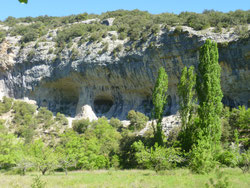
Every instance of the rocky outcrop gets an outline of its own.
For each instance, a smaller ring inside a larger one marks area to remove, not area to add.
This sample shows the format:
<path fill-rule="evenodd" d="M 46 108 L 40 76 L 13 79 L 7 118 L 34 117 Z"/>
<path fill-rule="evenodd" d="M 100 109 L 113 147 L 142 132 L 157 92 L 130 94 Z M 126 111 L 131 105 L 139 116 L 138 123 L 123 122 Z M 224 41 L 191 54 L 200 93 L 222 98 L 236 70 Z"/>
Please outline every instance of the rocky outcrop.
<path fill-rule="evenodd" d="M 179 33 L 174 32 L 175 28 L 168 29 L 162 29 L 157 36 L 150 36 L 146 42 L 142 43 L 134 49 L 128 50 L 133 44 L 127 40 L 111 40 L 112 36 L 118 34 L 114 31 L 109 31 L 107 37 L 101 42 L 87 42 L 78 47 L 77 43 L 79 38 L 73 39 L 73 45 L 68 49 L 64 49 L 59 56 L 49 52 L 51 49 L 55 51 L 55 43 L 48 37 L 43 40 L 45 42 L 31 42 L 22 49 L 18 43 L 19 38 L 8 36 L 5 41 L 1 44 L 0 55 L 1 68 L 0 81 L 0 91 L 2 95 L 6 95 L 17 98 L 22 98 L 26 97 L 36 101 L 39 106 L 45 106 L 54 112 L 61 112 L 73 117 L 80 115 L 85 111 L 83 107 L 89 105 L 98 117 L 105 116 L 109 118 L 113 116 L 122 119 L 126 119 L 127 112 L 132 109 L 140 111 L 149 115 L 152 107 L 151 96 L 159 67 L 165 67 L 169 77 L 168 102 L 166 113 L 171 114 L 175 113 L 178 109 L 178 97 L 176 93 L 181 71 L 184 66 L 198 65 L 199 61 L 199 48 L 208 37 L 219 42 L 219 62 L 222 68 L 221 82 L 224 95 L 223 102 L 231 106 L 247 104 L 250 98 L 250 39 L 241 39 L 235 34 L 233 30 L 227 31 L 221 34 L 213 33 L 210 29 L 202 31 L 196 31 L 187 27 L 183 27 L 183 31 Z M 108 43 L 108 49 L 102 53 L 103 43 Z M 114 53 L 114 49 L 119 45 L 123 47 L 118 52 Z M 77 55 L 72 55 L 73 48 L 78 51 Z"/>

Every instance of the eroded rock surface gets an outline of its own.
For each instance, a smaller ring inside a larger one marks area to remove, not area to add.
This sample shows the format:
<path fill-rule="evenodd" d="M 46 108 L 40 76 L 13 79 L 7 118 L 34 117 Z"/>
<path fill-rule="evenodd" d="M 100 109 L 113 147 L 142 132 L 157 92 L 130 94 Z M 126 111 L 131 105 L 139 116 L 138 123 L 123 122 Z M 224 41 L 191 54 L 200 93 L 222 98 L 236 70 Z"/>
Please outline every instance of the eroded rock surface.
<path fill-rule="evenodd" d="M 1 72 L 0 75 L 0 94 L 18 98 L 22 98 L 26 97 L 36 101 L 39 106 L 44 106 L 54 112 L 61 112 L 73 117 L 82 115 L 83 109 L 88 105 L 98 117 L 102 116 L 111 117 L 117 117 L 121 119 L 126 119 L 127 112 L 132 109 L 137 110 L 149 115 L 152 107 L 151 96 L 159 67 L 165 67 L 169 77 L 168 101 L 167 114 L 172 114 L 176 112 L 178 108 L 177 86 L 181 73 L 182 67 L 194 65 L 196 68 L 199 62 L 199 48 L 208 37 L 219 42 L 219 62 L 222 68 L 221 82 L 224 95 L 223 102 L 231 106 L 235 106 L 249 103 L 250 95 L 250 39 L 241 39 L 232 31 L 220 34 L 213 33 L 209 30 L 199 32 L 187 27 L 183 27 L 183 32 L 176 34 L 173 27 L 170 30 L 162 29 L 157 37 L 149 37 L 147 41 L 137 48 L 127 51 L 126 48 L 133 44 L 126 40 L 111 40 L 112 35 L 118 35 L 115 31 L 109 32 L 106 38 L 101 39 L 109 44 L 108 51 L 99 54 L 104 45 L 100 42 L 87 42 L 80 46 L 77 45 L 79 38 L 73 39 L 73 44 L 71 48 L 65 48 L 58 58 L 56 54 L 49 53 L 50 48 L 55 50 L 55 42 L 48 37 L 44 42 L 39 42 L 35 48 L 36 42 L 30 42 L 23 49 L 17 44 L 21 37 L 8 36 L 5 41 L 1 44 L 0 51 Z M 113 50 L 119 45 L 123 46 L 120 52 L 114 55 Z M 79 50 L 77 56 L 72 58 L 72 48 Z M 57 32 L 51 31 L 55 36 Z"/>

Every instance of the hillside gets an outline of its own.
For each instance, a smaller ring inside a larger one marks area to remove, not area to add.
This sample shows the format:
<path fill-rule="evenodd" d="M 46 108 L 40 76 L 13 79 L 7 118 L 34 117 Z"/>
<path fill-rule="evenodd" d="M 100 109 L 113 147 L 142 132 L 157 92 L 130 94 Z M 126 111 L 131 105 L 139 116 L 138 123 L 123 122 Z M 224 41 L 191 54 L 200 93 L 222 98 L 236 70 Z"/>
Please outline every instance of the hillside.
<path fill-rule="evenodd" d="M 222 68 L 221 84 L 224 95 L 223 102 L 232 107 L 240 105 L 248 105 L 250 97 L 250 76 L 249 67 L 250 63 L 249 22 L 250 11 L 239 11 L 224 13 L 213 11 L 206 11 L 202 14 L 184 12 L 178 15 L 166 13 L 158 15 L 154 15 L 137 10 L 131 11 L 120 10 L 99 15 L 82 14 L 65 17 L 50 17 L 46 16 L 34 18 L 29 17 L 17 19 L 10 17 L 0 24 L 0 65 L 1 69 L 0 78 L 0 90 L 1 96 L 8 96 L 19 99 L 28 98 L 36 101 L 38 106 L 47 108 L 55 113 L 60 112 L 72 117 L 88 116 L 94 112 L 98 117 L 105 116 L 109 118 L 116 117 L 125 120 L 129 110 L 133 109 L 149 115 L 152 107 L 151 96 L 159 67 L 164 65 L 169 76 L 169 91 L 167 114 L 174 114 L 178 109 L 177 83 L 178 85 L 182 67 L 194 65 L 196 68 L 199 61 L 199 48 L 208 37 L 218 43 L 220 56 L 219 61 Z M 91 107 L 90 112 L 86 110 L 86 105 Z"/>

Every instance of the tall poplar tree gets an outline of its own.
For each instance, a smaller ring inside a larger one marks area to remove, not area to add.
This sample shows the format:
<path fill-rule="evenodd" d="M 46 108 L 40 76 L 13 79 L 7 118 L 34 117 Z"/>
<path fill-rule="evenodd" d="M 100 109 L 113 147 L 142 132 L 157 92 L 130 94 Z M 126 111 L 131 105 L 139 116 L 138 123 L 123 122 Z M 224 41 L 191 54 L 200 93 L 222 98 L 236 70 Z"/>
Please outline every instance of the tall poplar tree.
<path fill-rule="evenodd" d="M 180 82 L 178 85 L 179 106 L 179 110 L 181 119 L 182 126 L 182 130 L 185 130 L 187 127 L 192 118 L 195 101 L 194 94 L 195 96 L 195 88 L 196 80 L 196 76 L 194 72 L 194 68 L 192 65 L 188 70 L 187 67 L 184 67 L 181 77 Z"/>
<path fill-rule="evenodd" d="M 197 91 L 199 103 L 200 107 L 199 106 L 198 112 L 200 120 L 199 126 L 203 132 L 204 136 L 210 136 L 215 145 L 219 144 L 221 136 L 221 128 L 220 115 L 222 111 L 223 106 L 221 101 L 223 96 L 220 83 L 221 69 L 218 63 L 219 54 L 218 53 L 217 43 L 213 42 L 210 40 L 206 40 L 205 44 L 201 47 L 200 52 L 200 63 L 198 67 L 197 86 Z"/>
<path fill-rule="evenodd" d="M 164 110 L 167 103 L 167 99 L 168 81 L 168 76 L 163 67 L 160 67 L 158 74 L 157 80 L 155 85 L 152 97 L 152 100 L 154 107 L 152 111 L 152 119 L 155 119 L 157 124 L 156 127 L 156 131 L 153 125 L 154 130 L 154 134 L 155 142 L 157 142 L 161 147 L 163 144 L 163 140 L 162 127 L 161 122 L 162 124 L 163 114 Z"/>
<path fill-rule="evenodd" d="M 178 136 L 178 139 L 180 142 L 182 150 L 187 152 L 191 149 L 194 142 L 195 142 L 194 135 L 196 127 L 195 122 L 195 118 L 197 115 L 195 106 L 197 101 L 196 100 L 195 94 L 196 94 L 195 88 L 196 80 L 196 75 L 194 72 L 194 68 L 192 65 L 188 70 L 186 66 L 182 71 L 182 74 L 178 86 L 179 106 L 179 110 L 181 122 L 181 130 Z"/>
<path fill-rule="evenodd" d="M 221 89 L 220 82 L 220 73 L 221 69 L 218 63 L 218 51 L 217 44 L 210 40 L 206 40 L 205 44 L 201 47 L 200 52 L 200 63 L 198 67 L 197 83 L 196 86 L 199 103 L 199 107 L 198 111 L 199 121 L 198 126 L 196 129 L 197 135 L 195 143 L 192 148 L 190 167 L 192 170 L 198 173 L 207 173 L 213 169 L 216 166 L 215 157 L 217 153 L 216 150 L 220 147 L 221 129 L 220 115 L 222 110 L 222 105 L 221 101 L 223 96 Z"/>

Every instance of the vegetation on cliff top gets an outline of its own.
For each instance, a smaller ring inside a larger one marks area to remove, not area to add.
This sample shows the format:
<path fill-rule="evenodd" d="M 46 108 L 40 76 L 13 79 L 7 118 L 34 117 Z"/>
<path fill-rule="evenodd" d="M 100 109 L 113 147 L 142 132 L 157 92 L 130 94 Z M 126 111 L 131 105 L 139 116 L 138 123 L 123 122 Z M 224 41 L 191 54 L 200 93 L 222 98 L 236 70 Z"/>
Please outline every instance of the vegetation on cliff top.
<path fill-rule="evenodd" d="M 157 34 L 160 30 L 160 28 L 165 28 L 167 29 L 171 26 L 188 26 L 193 28 L 196 30 L 201 30 L 210 27 L 215 27 L 215 32 L 220 32 L 222 28 L 238 27 L 239 32 L 247 33 L 242 26 L 250 23 L 250 11 L 237 10 L 226 13 L 224 13 L 212 10 L 204 10 L 202 14 L 191 12 L 183 12 L 178 15 L 171 13 L 164 13 L 155 15 L 144 11 L 135 10 L 131 11 L 123 10 L 119 10 L 115 11 L 107 12 L 100 15 L 89 14 L 85 13 L 81 14 L 62 17 L 52 17 L 46 16 L 18 18 L 8 17 L 4 22 L 0 23 L 12 27 L 9 31 L 11 35 L 21 35 L 22 37 L 21 42 L 35 41 L 39 37 L 44 36 L 49 30 L 59 28 L 56 40 L 61 45 L 66 42 L 68 42 L 75 37 L 81 37 L 83 41 L 90 40 L 95 41 L 107 35 L 107 31 L 117 31 L 119 35 L 119 39 L 124 39 L 128 37 L 131 41 L 136 41 L 140 40 L 143 42 L 151 35 Z M 103 20 L 108 18 L 115 18 L 111 27 L 101 23 Z M 90 24 L 85 24 L 80 22 L 91 19 Z"/>

